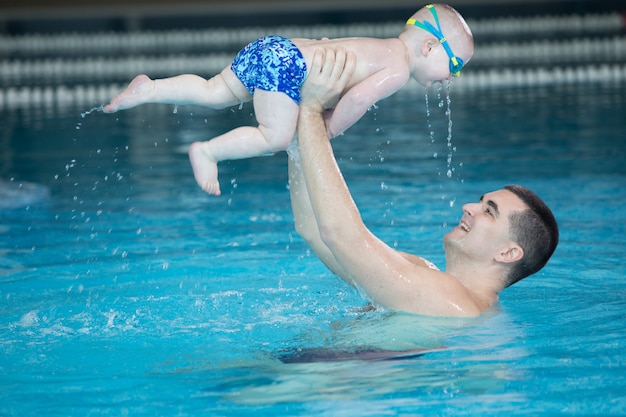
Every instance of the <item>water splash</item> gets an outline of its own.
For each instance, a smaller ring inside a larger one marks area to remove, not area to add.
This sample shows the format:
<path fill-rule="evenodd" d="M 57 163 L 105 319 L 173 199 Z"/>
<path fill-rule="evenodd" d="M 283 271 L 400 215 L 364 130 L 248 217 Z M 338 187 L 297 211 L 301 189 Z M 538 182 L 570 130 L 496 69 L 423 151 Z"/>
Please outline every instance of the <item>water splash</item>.
<path fill-rule="evenodd" d="M 453 153 L 455 149 L 452 145 L 452 124 L 451 109 L 450 86 L 451 82 L 452 81 L 448 80 L 446 86 L 446 102 L 447 106 L 445 114 L 447 115 L 448 119 L 447 147 L 448 152 L 447 161 L 447 177 L 452 179 L 452 173 L 454 170 L 452 167 L 452 159 Z"/>
<path fill-rule="evenodd" d="M 441 83 L 437 83 L 436 98 L 437 96 L 437 107 L 445 111 L 444 113 L 448 120 L 447 126 L 446 147 L 447 151 L 446 164 L 446 177 L 452 179 L 455 172 L 455 169 L 452 164 L 453 160 L 453 155 L 456 150 L 452 142 L 452 125 L 453 127 L 451 105 L 450 88 L 451 82 L 449 79 L 446 84 Z M 426 115 L 426 120 L 431 144 L 434 144 L 436 140 L 435 133 L 432 123 L 431 116 L 432 115 L 431 106 L 429 100 L 429 92 L 427 89 L 425 93 Z M 449 206 L 453 207 L 457 198 L 452 197 L 449 201 Z M 439 154 L 435 151 L 433 154 L 433 158 L 437 158 Z M 442 175 L 442 171 L 438 170 L 438 175 Z M 441 196 L 443 200 L 446 198 L 445 194 Z M 444 87 L 445 89 L 445 98 L 444 95 Z"/>
<path fill-rule="evenodd" d="M 83 118 L 83 119 L 88 115 L 94 112 L 95 111 L 102 112 L 104 107 L 104 105 L 99 105 L 101 106 L 94 107 L 89 110 L 85 111 L 80 113 L 81 118 Z M 82 124 L 83 123 L 78 122 L 75 128 L 77 130 L 79 130 L 81 128 Z"/>
<path fill-rule="evenodd" d="M 95 111 L 102 112 L 104 108 L 104 105 L 99 105 L 101 106 L 94 107 L 89 110 L 86 111 L 81 113 L 81 118 L 84 118 Z"/>
<path fill-rule="evenodd" d="M 431 141 L 431 144 L 435 142 L 435 132 L 433 131 L 432 124 L 430 118 L 431 113 L 430 110 L 429 99 L 428 90 L 426 90 L 425 93 L 426 116 L 427 127 L 429 132 L 429 136 Z M 435 158 L 437 157 L 437 153 L 436 153 L 432 156 Z"/>

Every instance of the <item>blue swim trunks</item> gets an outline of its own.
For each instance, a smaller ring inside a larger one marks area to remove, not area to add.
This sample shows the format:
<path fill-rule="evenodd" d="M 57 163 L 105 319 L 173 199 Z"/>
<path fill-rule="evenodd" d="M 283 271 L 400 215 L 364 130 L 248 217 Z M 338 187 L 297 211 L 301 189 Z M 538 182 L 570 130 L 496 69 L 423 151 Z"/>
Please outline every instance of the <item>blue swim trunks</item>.
<path fill-rule="evenodd" d="M 299 105 L 301 97 L 300 92 L 300 87 L 306 78 L 307 72 L 306 64 L 301 52 L 291 40 L 278 36 L 266 36 L 250 43 L 237 54 L 231 66 L 232 70 L 252 95 L 256 88 L 267 91 L 282 92 L 286 94 Z"/>

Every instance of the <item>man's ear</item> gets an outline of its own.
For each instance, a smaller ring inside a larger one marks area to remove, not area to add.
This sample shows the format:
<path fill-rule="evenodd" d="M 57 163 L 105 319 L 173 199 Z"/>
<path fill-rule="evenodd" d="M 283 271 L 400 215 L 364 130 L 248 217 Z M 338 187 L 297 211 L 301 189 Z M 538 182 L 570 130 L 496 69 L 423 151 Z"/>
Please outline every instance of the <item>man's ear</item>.
<path fill-rule="evenodd" d="M 423 56 L 428 56 L 435 47 L 439 45 L 439 42 L 435 37 L 429 36 L 422 41 L 421 48 L 421 52 Z"/>
<path fill-rule="evenodd" d="M 506 263 L 510 263 L 515 262 L 523 258 L 524 254 L 523 248 L 516 243 L 512 242 L 509 242 L 509 245 L 505 247 L 500 251 L 496 257 L 496 261 Z"/>

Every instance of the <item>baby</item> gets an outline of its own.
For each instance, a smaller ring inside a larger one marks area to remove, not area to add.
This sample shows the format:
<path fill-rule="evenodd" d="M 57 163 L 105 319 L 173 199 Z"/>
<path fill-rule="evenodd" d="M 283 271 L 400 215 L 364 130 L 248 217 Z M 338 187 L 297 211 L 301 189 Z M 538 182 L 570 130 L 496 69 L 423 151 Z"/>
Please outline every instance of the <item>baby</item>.
<path fill-rule="evenodd" d="M 148 103 L 191 104 L 220 109 L 252 100 L 258 127 L 239 127 L 205 142 L 194 142 L 188 150 L 196 181 L 209 194 L 220 195 L 217 165 L 220 161 L 258 156 L 287 149 L 295 134 L 300 98 L 300 87 L 307 77 L 307 68 L 320 45 L 341 47 L 355 54 L 357 63 L 352 78 L 334 109 L 327 111 L 326 122 L 329 136 L 334 138 L 359 120 L 372 105 L 396 92 L 412 78 L 425 87 L 429 87 L 433 81 L 439 81 L 459 75 L 463 65 L 471 59 L 474 50 L 472 33 L 462 16 L 450 6 L 442 4 L 424 6 L 408 20 L 403 31 L 397 38 L 381 39 L 360 37 L 316 40 L 308 39 L 289 39 L 278 36 L 266 36 L 247 45 L 238 53 L 231 65 L 209 80 L 190 74 L 154 80 L 145 75 L 138 76 L 104 108 L 104 112 L 110 113 Z"/>

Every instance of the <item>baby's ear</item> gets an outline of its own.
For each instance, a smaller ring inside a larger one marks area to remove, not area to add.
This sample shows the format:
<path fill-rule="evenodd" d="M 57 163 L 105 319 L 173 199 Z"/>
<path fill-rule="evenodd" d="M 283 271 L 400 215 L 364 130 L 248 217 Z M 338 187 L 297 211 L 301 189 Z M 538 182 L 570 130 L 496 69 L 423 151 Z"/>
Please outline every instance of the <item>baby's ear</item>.
<path fill-rule="evenodd" d="M 421 51 L 422 55 L 427 56 L 428 56 L 433 49 L 439 45 L 439 42 L 435 37 L 429 36 L 422 41 L 421 47 Z"/>

